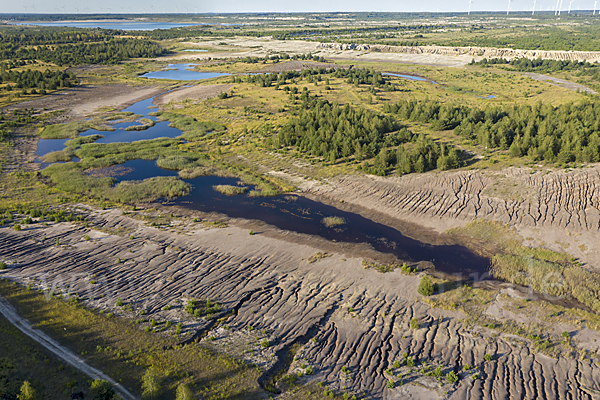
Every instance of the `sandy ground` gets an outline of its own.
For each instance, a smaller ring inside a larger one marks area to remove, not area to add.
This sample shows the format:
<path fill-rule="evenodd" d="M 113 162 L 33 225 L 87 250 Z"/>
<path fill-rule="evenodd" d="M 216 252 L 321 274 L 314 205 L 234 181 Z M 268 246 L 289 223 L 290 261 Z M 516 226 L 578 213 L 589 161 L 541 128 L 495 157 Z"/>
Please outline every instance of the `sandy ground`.
<path fill-rule="evenodd" d="M 522 168 L 509 168 L 499 171 L 461 171 L 439 172 L 384 178 L 369 176 L 349 176 L 331 179 L 327 185 L 314 185 L 305 192 L 327 197 L 333 202 L 343 201 L 350 205 L 355 205 L 443 232 L 450 228 L 462 226 L 476 219 L 487 219 L 512 224 L 526 240 L 525 244 L 532 246 L 544 246 L 555 251 L 565 251 L 579 259 L 590 269 L 600 271 L 600 165 L 595 165 L 569 171 Z"/>
<path fill-rule="evenodd" d="M 322 248 L 310 236 L 298 242 L 298 235 L 264 226 L 252 236 L 242 224 L 214 230 L 184 217 L 159 230 L 140 220 L 124 216 L 121 210 L 93 210 L 83 207 L 78 210 L 87 217 L 90 228 L 65 223 L 29 226 L 18 232 L 6 227 L 0 229 L 0 258 L 10 265 L 0 276 L 44 288 L 61 288 L 66 293 L 76 293 L 92 306 L 133 317 L 144 309 L 152 319 L 184 322 L 184 337 L 192 340 L 200 332 L 207 332 L 214 340 L 202 339 L 218 350 L 238 354 L 244 349 L 244 359 L 262 366 L 267 376 L 278 363 L 267 362 L 272 356 L 283 357 L 290 346 L 299 342 L 302 346 L 290 370 L 302 369 L 301 363 L 312 366 L 316 374 L 302 379 L 317 379 L 332 387 L 381 398 L 516 399 L 528 398 L 545 399 L 589 398 L 588 393 L 600 393 L 599 366 L 577 357 L 553 359 L 531 351 L 526 339 L 515 340 L 501 335 L 490 340 L 491 331 L 464 323 L 459 312 L 432 308 L 420 301 L 416 289 L 420 275 L 405 275 L 397 271 L 385 274 L 362 268 L 360 255 L 351 247 L 344 249 L 342 244 L 326 258 L 310 264 L 307 259 Z M 462 378 L 456 386 L 438 382 L 405 367 L 393 369 L 393 361 L 401 358 L 404 351 L 431 366 L 443 365 L 444 373 L 456 368 Z M 212 319 L 192 318 L 183 309 L 189 298 L 219 302 L 221 309 Z M 403 386 L 387 389 L 387 368 L 403 375 Z M 245 333 L 250 331 L 269 340 L 271 346 L 265 350 Z M 481 369 L 481 379 L 475 380 L 461 367 L 467 363 Z M 132 312 L 115 307 L 117 297 L 133 308 Z M 215 320 L 226 315 L 225 327 L 217 328 Z M 411 318 L 419 320 L 420 328 L 415 330 L 409 327 Z M 483 362 L 484 354 L 494 354 L 493 361 Z M 349 374 L 342 372 L 342 367 L 348 367 Z M 163 310 L 169 303 L 173 308 Z"/>
<path fill-rule="evenodd" d="M 226 92 L 234 85 L 226 85 L 197 85 L 176 90 L 162 94 L 156 97 L 153 102 L 155 105 L 164 106 L 171 102 L 177 103 L 185 100 L 200 101 L 217 96 L 221 93 Z"/>
<path fill-rule="evenodd" d="M 122 84 L 110 84 L 106 85 L 98 85 L 94 86 L 90 85 L 79 86 L 62 91 L 56 92 L 40 98 L 10 106 L 5 109 L 10 111 L 16 109 L 33 108 L 35 113 L 39 114 L 53 111 L 64 110 L 68 112 L 56 118 L 52 123 L 57 123 L 66 122 L 73 119 L 82 118 L 94 113 L 100 109 L 109 108 L 120 110 L 137 102 L 158 94 L 164 91 L 164 87 L 154 86 L 130 86 Z"/>
<path fill-rule="evenodd" d="M 561 79 L 545 75 L 534 73 L 526 73 L 525 75 L 533 79 L 540 81 L 549 83 L 555 86 L 562 87 L 574 91 L 586 92 L 592 94 L 597 94 L 595 91 L 583 85 Z"/>
<path fill-rule="evenodd" d="M 203 60 L 214 58 L 262 57 L 281 53 L 294 54 L 311 54 L 333 59 L 397 62 L 452 67 L 462 67 L 474 59 L 478 61 L 484 58 L 500 58 L 511 59 L 524 57 L 531 59 L 541 58 L 559 60 L 573 60 L 594 62 L 600 60 L 600 52 L 542 51 L 476 47 L 411 46 L 396 46 L 330 43 L 322 43 L 297 40 L 275 40 L 269 37 L 255 38 L 241 37 L 239 38 L 229 38 L 203 42 L 186 42 L 191 46 L 207 46 L 216 50 L 211 52 L 180 55 L 172 58 L 180 60 L 186 59 Z"/>

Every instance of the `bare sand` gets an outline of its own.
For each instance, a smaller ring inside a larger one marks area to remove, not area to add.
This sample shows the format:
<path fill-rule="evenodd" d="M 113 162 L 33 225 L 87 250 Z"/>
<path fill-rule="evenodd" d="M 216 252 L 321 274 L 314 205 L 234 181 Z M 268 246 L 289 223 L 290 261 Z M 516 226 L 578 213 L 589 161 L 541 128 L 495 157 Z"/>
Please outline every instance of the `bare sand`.
<path fill-rule="evenodd" d="M 77 293 L 89 305 L 135 319 L 142 309 L 160 323 L 166 320 L 184 323 L 184 338 L 192 339 L 203 331 L 215 339 L 202 341 L 217 350 L 236 355 L 260 366 L 268 377 L 273 371 L 272 354 L 283 354 L 292 344 L 302 345 L 289 371 L 297 371 L 310 365 L 316 374 L 302 379 L 317 379 L 332 387 L 380 398 L 518 399 L 527 398 L 584 398 L 587 394 L 600 391 L 599 364 L 573 357 L 554 359 L 531 351 L 531 342 L 500 334 L 490 341 L 492 330 L 471 325 L 461 320 L 461 312 L 435 309 L 420 301 L 416 289 L 420 275 L 405 275 L 397 271 L 384 274 L 361 267 L 362 256 L 352 247 L 339 247 L 328 257 L 311 264 L 306 260 L 317 251 L 322 251 L 318 240 L 307 237 L 300 244 L 296 235 L 265 226 L 250 236 L 242 221 L 225 228 L 211 228 L 183 217 L 160 229 L 149 226 L 147 222 L 124 215 L 121 210 L 92 210 L 82 206 L 78 211 L 88 218 L 89 228 L 67 223 L 29 226 L 18 232 L 6 227 L 0 228 L 0 259 L 10 265 L 0 276 L 38 287 L 63 289 L 65 293 Z M 461 379 L 456 386 L 419 374 L 415 368 L 393 368 L 393 362 L 402 358 L 404 352 L 431 366 L 442 365 L 445 373 L 456 369 Z M 222 306 L 212 319 L 193 318 L 183 310 L 189 298 L 217 302 Z M 245 333 L 250 331 L 268 339 L 272 346 L 265 350 Z M 479 367 L 480 380 L 471 379 L 475 371 L 462 371 L 464 364 Z M 582 331 L 587 343 L 600 338 L 597 331 Z M 387 389 L 388 367 L 394 372 L 395 389 Z M 133 312 L 116 307 L 117 298 L 133 308 Z M 216 326 L 215 320 L 226 315 L 225 328 Z M 420 329 L 410 329 L 410 322 L 414 317 L 419 321 Z M 484 354 L 494 354 L 493 361 L 483 362 Z M 398 385 L 397 373 L 402 373 L 404 386 Z M 586 327 L 569 326 L 574 332 Z"/>

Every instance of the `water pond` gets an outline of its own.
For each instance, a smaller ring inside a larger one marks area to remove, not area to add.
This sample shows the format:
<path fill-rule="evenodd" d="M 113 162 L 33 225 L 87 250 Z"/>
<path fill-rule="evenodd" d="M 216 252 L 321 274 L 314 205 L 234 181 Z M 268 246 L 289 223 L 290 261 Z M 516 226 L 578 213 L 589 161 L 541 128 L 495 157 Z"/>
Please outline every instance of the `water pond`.
<path fill-rule="evenodd" d="M 197 25 L 195 24 L 141 21 L 61 21 L 55 22 L 31 22 L 15 23 L 15 25 L 51 26 L 81 28 L 95 28 L 132 31 L 167 29 L 183 27 Z"/>
<path fill-rule="evenodd" d="M 203 72 L 193 70 L 194 64 L 169 64 L 167 69 L 146 73 L 139 76 L 144 78 L 153 79 L 187 80 L 200 80 L 213 78 L 221 76 L 231 75 L 227 73 Z"/>
<path fill-rule="evenodd" d="M 292 195 L 283 195 L 272 197 L 252 197 L 248 195 L 227 196 L 213 189 L 214 185 L 238 185 L 239 179 L 212 176 L 184 180 L 192 185 L 192 191 L 187 195 L 167 202 L 167 204 L 205 212 L 217 212 L 233 218 L 242 218 L 259 220 L 282 229 L 309 235 L 315 235 L 331 241 L 351 243 L 369 243 L 375 250 L 385 253 L 390 253 L 404 260 L 433 262 L 438 271 L 449 273 L 461 272 L 463 274 L 486 272 L 490 261 L 474 254 L 464 247 L 457 245 L 429 245 L 403 235 L 396 229 L 370 220 L 358 214 L 350 213 L 302 196 Z M 178 176 L 177 171 L 170 171 L 159 168 L 154 161 L 133 160 L 112 168 L 116 172 L 106 174 L 114 177 L 117 182 L 128 180 L 141 180 L 156 176 Z M 324 222 L 325 217 L 339 217 L 340 225 L 331 226 Z"/>
<path fill-rule="evenodd" d="M 394 73 L 383 73 L 383 75 L 397 77 L 413 81 L 426 82 L 430 82 L 433 84 L 437 84 L 437 83 L 428 79 L 419 76 L 413 75 L 402 74 Z"/>

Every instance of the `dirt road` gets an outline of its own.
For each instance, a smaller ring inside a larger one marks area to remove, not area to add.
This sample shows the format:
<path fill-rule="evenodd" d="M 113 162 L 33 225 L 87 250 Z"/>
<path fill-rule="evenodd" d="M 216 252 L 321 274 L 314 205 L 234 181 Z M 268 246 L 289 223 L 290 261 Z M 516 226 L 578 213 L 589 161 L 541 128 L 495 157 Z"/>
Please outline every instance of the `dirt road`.
<path fill-rule="evenodd" d="M 86 362 L 67 349 L 62 346 L 42 332 L 33 328 L 27 321 L 19 316 L 14 308 L 10 305 L 6 299 L 0 297 L 0 313 L 21 331 L 26 335 L 39 343 L 54 354 L 62 359 L 77 369 L 94 379 L 99 379 L 107 381 L 114 385 L 116 391 L 126 400 L 136 400 L 136 397 L 115 381 L 100 371 L 86 364 Z"/>

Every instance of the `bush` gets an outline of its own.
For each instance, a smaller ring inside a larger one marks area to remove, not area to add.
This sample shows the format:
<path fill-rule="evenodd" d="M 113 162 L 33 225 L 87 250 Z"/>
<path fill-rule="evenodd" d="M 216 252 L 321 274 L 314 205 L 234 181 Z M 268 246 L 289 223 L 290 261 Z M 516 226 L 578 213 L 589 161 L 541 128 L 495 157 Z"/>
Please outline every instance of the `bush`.
<path fill-rule="evenodd" d="M 195 399 L 195 398 L 192 392 L 187 385 L 182 383 L 177 387 L 175 400 L 191 400 Z"/>
<path fill-rule="evenodd" d="M 104 380 L 97 380 L 92 381 L 91 388 L 91 395 L 94 400 L 112 400 L 118 398 L 112 384 Z"/>
<path fill-rule="evenodd" d="M 400 368 L 400 362 L 397 360 L 395 360 L 393 364 L 393 367 L 397 369 L 398 368 Z"/>
<path fill-rule="evenodd" d="M 453 384 L 457 382 L 458 381 L 458 377 L 454 371 L 450 371 L 446 376 L 446 379 L 449 383 Z"/>
<path fill-rule="evenodd" d="M 421 279 L 417 289 L 418 293 L 424 296 L 431 296 L 434 292 L 434 286 L 429 276 L 425 275 L 421 278 Z"/>
<path fill-rule="evenodd" d="M 19 224 L 15 224 L 14 226 L 14 230 L 16 231 L 20 231 L 21 230 L 21 226 Z"/>
<path fill-rule="evenodd" d="M 269 341 L 265 339 L 265 341 L 264 339 L 261 343 L 261 346 L 264 348 L 268 348 L 270 345 Z"/>
<path fill-rule="evenodd" d="M 416 318 L 412 318 L 410 322 L 410 327 L 415 330 L 420 328 L 420 326 L 418 320 Z"/>
<path fill-rule="evenodd" d="M 142 378 L 142 399 L 154 399 L 160 397 L 162 378 L 158 373 L 158 372 L 152 369 L 148 369 Z"/>
<path fill-rule="evenodd" d="M 0 262 L 0 270 L 6 270 L 8 267 L 6 263 L 4 262 Z"/>
<path fill-rule="evenodd" d="M 24 381 L 20 389 L 20 394 L 17 395 L 18 400 L 37 400 L 38 398 L 36 391 L 34 390 L 29 381 Z"/>
<path fill-rule="evenodd" d="M 486 361 L 490 361 L 492 360 L 492 356 L 489 354 L 485 354 L 484 359 Z"/>
<path fill-rule="evenodd" d="M 395 386 L 395 382 L 391 379 L 390 378 L 387 382 L 386 387 L 390 389 L 393 389 Z"/>

